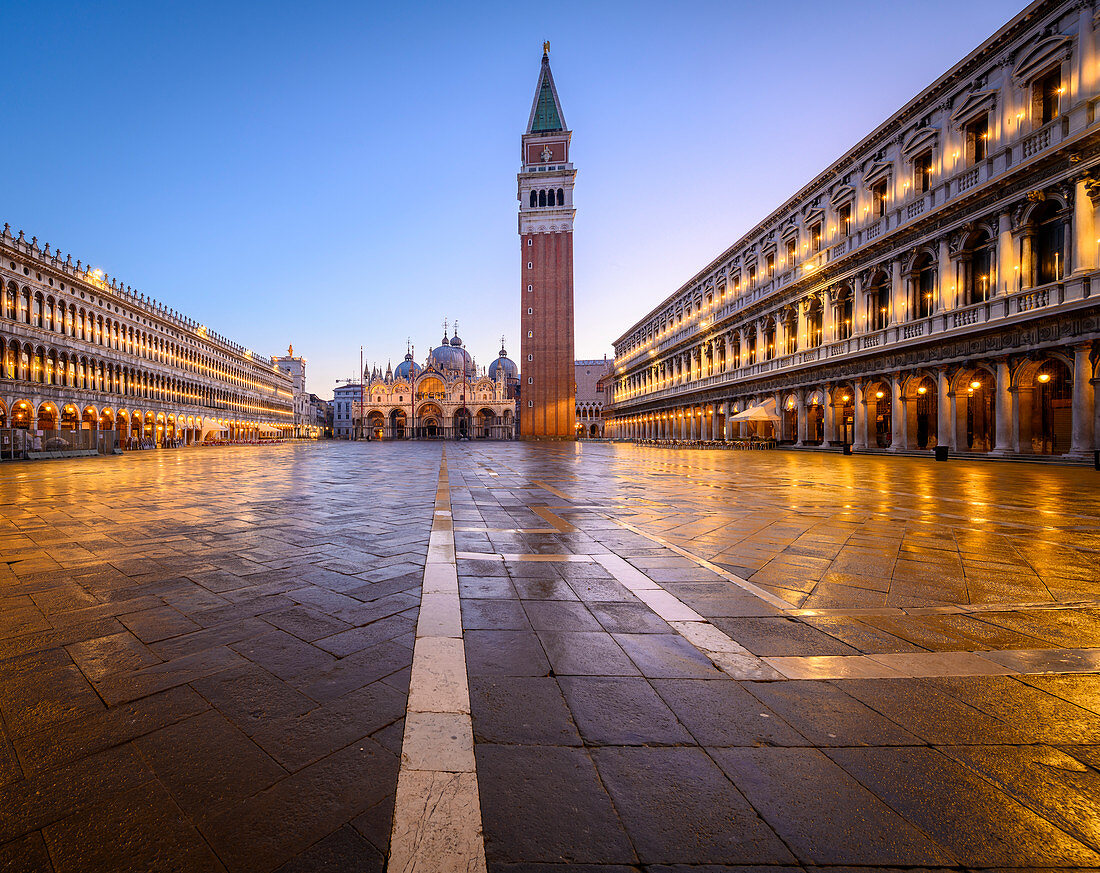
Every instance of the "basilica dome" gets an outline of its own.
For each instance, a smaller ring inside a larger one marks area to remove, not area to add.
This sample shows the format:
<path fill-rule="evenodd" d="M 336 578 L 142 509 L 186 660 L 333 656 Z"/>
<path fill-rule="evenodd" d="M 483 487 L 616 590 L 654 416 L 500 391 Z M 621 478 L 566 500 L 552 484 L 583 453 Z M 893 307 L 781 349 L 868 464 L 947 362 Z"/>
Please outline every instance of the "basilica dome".
<path fill-rule="evenodd" d="M 403 361 L 394 370 L 394 378 L 399 379 L 404 379 L 415 378 L 422 370 L 421 366 L 414 361 L 412 353 L 407 353 Z"/>
<path fill-rule="evenodd" d="M 508 356 L 503 344 L 498 358 L 489 365 L 488 372 L 489 378 L 495 381 L 501 378 L 508 380 L 513 380 L 518 379 L 519 375 L 518 366 Z"/>
<path fill-rule="evenodd" d="M 449 340 L 445 332 L 441 345 L 431 351 L 429 359 L 430 364 L 442 372 L 456 375 L 465 372 L 466 377 L 476 377 L 476 369 L 471 357 L 462 347 L 462 342 L 457 333 L 457 321 L 455 325 L 456 333 Z"/>

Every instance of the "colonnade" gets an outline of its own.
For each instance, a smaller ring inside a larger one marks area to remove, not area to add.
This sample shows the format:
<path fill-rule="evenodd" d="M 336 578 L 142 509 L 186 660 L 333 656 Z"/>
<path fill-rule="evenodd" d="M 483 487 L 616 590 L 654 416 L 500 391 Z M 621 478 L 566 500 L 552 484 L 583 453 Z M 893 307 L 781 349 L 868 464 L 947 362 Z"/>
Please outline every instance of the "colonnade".
<path fill-rule="evenodd" d="M 606 426 L 615 439 L 636 440 L 719 441 L 765 436 L 793 446 L 850 445 L 856 450 L 922 451 L 945 445 L 952 451 L 1004 455 L 1092 454 L 1100 431 L 1100 410 L 1096 402 L 1096 368 L 1091 341 L 1070 347 L 1022 358 L 996 357 L 952 367 L 918 368 L 724 399 L 685 398 L 638 413 L 614 418 Z M 757 420 L 733 420 L 738 414 L 754 408 Z"/>

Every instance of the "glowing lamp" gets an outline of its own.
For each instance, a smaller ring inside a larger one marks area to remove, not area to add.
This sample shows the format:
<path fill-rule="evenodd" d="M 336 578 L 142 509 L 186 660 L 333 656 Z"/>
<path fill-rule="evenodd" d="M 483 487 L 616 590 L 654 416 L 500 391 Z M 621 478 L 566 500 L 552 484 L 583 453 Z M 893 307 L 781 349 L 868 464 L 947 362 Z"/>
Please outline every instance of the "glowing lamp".
<path fill-rule="evenodd" d="M 981 382 L 976 380 L 970 383 L 970 388 L 974 390 L 981 388 Z"/>
<path fill-rule="evenodd" d="M 1051 378 L 1050 374 L 1046 373 L 1042 373 L 1038 375 L 1037 380 L 1041 383 L 1045 383 L 1049 382 Z"/>
<path fill-rule="evenodd" d="M 884 396 L 884 392 L 880 391 L 877 391 L 875 395 L 877 399 L 882 399 Z"/>
<path fill-rule="evenodd" d="M 917 394 L 923 395 L 927 393 L 927 388 L 924 386 L 920 386 L 917 390 Z"/>

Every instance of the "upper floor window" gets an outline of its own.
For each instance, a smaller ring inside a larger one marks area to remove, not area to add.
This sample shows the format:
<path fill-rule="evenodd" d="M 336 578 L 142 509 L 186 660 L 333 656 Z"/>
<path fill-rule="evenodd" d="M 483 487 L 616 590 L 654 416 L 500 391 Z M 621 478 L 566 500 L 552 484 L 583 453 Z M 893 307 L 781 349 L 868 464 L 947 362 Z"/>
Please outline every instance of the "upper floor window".
<path fill-rule="evenodd" d="M 838 223 L 839 231 L 841 236 L 846 236 L 850 235 L 851 229 L 851 203 L 846 203 L 838 208 Z"/>
<path fill-rule="evenodd" d="M 1062 86 L 1060 67 L 1033 81 L 1032 88 L 1032 116 L 1034 121 L 1040 124 L 1047 124 L 1060 114 L 1060 98 L 1064 90 Z"/>
<path fill-rule="evenodd" d="M 810 247 L 811 253 L 816 253 L 821 250 L 822 234 L 822 227 L 819 221 L 810 226 L 809 236 L 810 234 Z"/>
<path fill-rule="evenodd" d="M 988 114 L 984 114 L 971 122 L 965 127 L 967 155 L 969 165 L 985 160 L 988 154 L 989 125 Z"/>
<path fill-rule="evenodd" d="M 887 180 L 883 180 L 874 184 L 871 189 L 872 199 L 872 213 L 873 217 L 881 217 L 885 216 L 887 208 L 887 197 L 888 185 Z"/>
<path fill-rule="evenodd" d="M 790 313 L 784 321 L 785 354 L 790 355 L 797 353 L 799 347 L 798 326 L 797 314 Z"/>
<path fill-rule="evenodd" d="M 749 282 L 750 286 L 755 285 L 757 277 L 757 270 L 755 266 L 751 266 L 748 272 L 749 278 Z"/>
<path fill-rule="evenodd" d="M 769 253 L 765 258 L 766 273 L 769 277 L 774 275 L 775 269 L 775 257 L 774 253 Z"/>
<path fill-rule="evenodd" d="M 930 255 L 924 254 L 914 266 L 914 273 L 912 281 L 912 291 L 914 298 L 912 305 L 913 317 L 920 318 L 928 317 L 932 314 L 934 298 L 935 272 L 934 261 Z"/>
<path fill-rule="evenodd" d="M 890 286 L 888 277 L 883 273 L 879 273 L 868 292 L 868 302 L 870 326 L 872 330 L 879 330 L 886 327 L 889 316 L 889 308 Z"/>
<path fill-rule="evenodd" d="M 789 268 L 793 267 L 796 257 L 797 242 L 793 239 L 791 239 L 786 242 L 786 266 Z"/>
<path fill-rule="evenodd" d="M 1061 280 L 1064 274 L 1065 262 L 1064 223 L 1059 204 L 1055 201 L 1047 200 L 1039 209 L 1034 217 L 1035 227 L 1034 249 L 1035 283 L 1040 285 Z"/>
<path fill-rule="evenodd" d="M 820 300 L 814 300 L 810 305 L 807 311 L 806 318 L 806 338 L 807 348 L 814 348 L 821 344 L 823 337 L 823 308 Z"/>
<path fill-rule="evenodd" d="M 967 249 L 968 257 L 963 259 L 965 289 L 964 298 L 964 306 L 988 300 L 995 285 L 995 275 L 994 244 L 988 233 L 983 230 L 975 234 L 969 242 Z"/>
<path fill-rule="evenodd" d="M 927 192 L 931 186 L 933 154 L 931 150 L 927 150 L 916 157 L 913 162 L 914 172 L 914 186 L 915 190 L 921 193 Z"/>
<path fill-rule="evenodd" d="M 848 339 L 852 334 L 853 302 L 852 295 L 850 290 L 846 290 L 842 295 L 836 306 L 836 335 L 838 340 Z"/>

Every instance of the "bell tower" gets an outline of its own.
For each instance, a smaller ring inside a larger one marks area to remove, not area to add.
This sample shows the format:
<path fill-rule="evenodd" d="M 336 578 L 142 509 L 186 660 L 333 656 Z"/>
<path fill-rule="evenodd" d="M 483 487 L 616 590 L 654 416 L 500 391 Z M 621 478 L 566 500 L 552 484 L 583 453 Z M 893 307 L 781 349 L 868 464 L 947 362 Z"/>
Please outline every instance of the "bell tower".
<path fill-rule="evenodd" d="M 520 432 L 523 439 L 575 439 L 575 407 L 573 272 L 573 189 L 576 172 L 569 158 L 571 132 L 567 128 L 549 64 L 549 42 L 544 47 L 538 82 L 526 132 L 522 135 L 522 165 L 518 177 L 519 220 L 518 227 L 521 243 L 521 389 Z"/>

